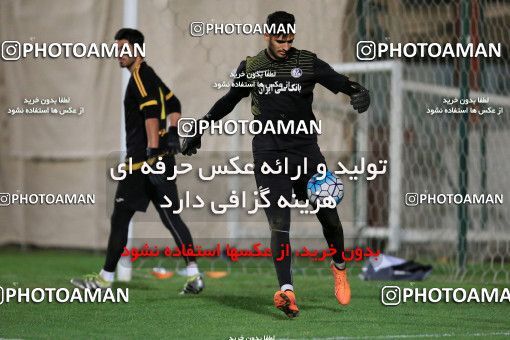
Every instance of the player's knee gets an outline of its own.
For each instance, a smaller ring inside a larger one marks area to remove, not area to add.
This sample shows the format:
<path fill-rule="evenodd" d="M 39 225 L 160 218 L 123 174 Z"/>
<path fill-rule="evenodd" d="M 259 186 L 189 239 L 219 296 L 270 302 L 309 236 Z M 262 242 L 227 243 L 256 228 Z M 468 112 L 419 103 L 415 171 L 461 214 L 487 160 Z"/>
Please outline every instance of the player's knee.
<path fill-rule="evenodd" d="M 286 219 L 282 218 L 274 217 L 275 218 L 271 218 L 267 221 L 269 222 L 269 227 L 271 232 L 276 231 L 280 231 L 287 232 L 290 228 L 290 224 Z"/>
<path fill-rule="evenodd" d="M 133 214 L 129 211 L 124 209 L 116 208 L 115 208 L 111 216 L 111 227 L 112 231 L 119 230 L 127 229 L 129 227 L 129 223 Z"/>

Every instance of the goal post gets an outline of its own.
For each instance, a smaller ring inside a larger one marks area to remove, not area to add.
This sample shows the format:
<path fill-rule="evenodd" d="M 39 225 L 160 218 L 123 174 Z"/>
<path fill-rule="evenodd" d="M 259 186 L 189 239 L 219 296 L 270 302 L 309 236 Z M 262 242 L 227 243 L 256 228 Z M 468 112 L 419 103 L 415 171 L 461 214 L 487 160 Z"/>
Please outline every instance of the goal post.
<path fill-rule="evenodd" d="M 374 61 L 376 62 L 351 63 L 335 64 L 331 66 L 338 72 L 342 74 L 349 74 L 390 73 L 390 91 L 391 95 L 390 106 L 390 135 L 389 160 L 390 165 L 389 180 L 389 212 L 387 230 L 388 245 L 387 252 L 395 252 L 399 250 L 400 244 L 400 212 L 402 203 L 401 192 L 401 183 L 402 171 L 401 167 L 402 157 L 401 151 L 402 141 L 402 93 L 403 89 L 402 84 L 402 63 L 399 61 Z M 354 204 L 356 206 L 355 211 L 360 212 L 355 217 L 356 225 L 359 226 L 361 221 L 367 221 L 367 216 L 362 214 L 366 214 L 366 208 L 358 206 L 367 203 L 358 199 Z M 366 186 L 364 182 L 358 182 L 358 190 L 366 190 Z M 373 233 L 380 234 L 379 232 L 371 229 L 365 230 L 369 234 Z M 369 144 L 365 139 L 360 145 L 365 146 Z M 363 134 L 360 138 L 369 138 L 367 134 Z M 362 192 L 361 197 L 367 197 Z"/>
<path fill-rule="evenodd" d="M 136 28 L 138 19 L 138 0 L 123 0 L 123 27 Z M 130 259 L 127 257 L 121 257 L 117 267 L 117 280 L 120 281 L 127 282 L 131 281 L 132 275 L 132 267 Z M 121 115 L 120 119 L 121 123 L 120 134 L 120 153 L 121 157 L 120 161 L 123 162 L 126 149 L 126 136 L 125 131 L 124 108 L 124 98 L 121 98 L 120 104 L 121 110 L 120 109 Z M 121 88 L 120 93 L 125 93 L 130 77 L 129 71 L 124 69 L 122 73 Z M 133 221 L 130 221 L 128 229 L 127 248 L 131 248 L 132 244 L 133 231 L 134 225 Z"/>
<path fill-rule="evenodd" d="M 385 252 L 413 258 L 444 262 L 449 274 L 456 279 L 467 278 L 509 282 L 509 273 L 505 261 L 510 244 L 510 213 L 502 206 L 463 204 L 464 214 L 460 213 L 459 204 L 441 205 L 406 206 L 406 193 L 450 194 L 489 194 L 499 192 L 503 197 L 508 195 L 508 172 L 510 168 L 507 146 L 510 142 L 510 124 L 504 115 L 493 115 L 467 114 L 465 131 L 460 130 L 461 115 L 427 115 L 426 108 L 442 107 L 444 99 L 461 98 L 466 92 L 461 90 L 462 84 L 452 86 L 420 80 L 420 72 L 431 72 L 425 67 L 414 74 L 412 70 L 417 65 L 394 61 L 377 61 L 336 64 L 332 66 L 335 70 L 354 79 L 363 78 L 367 82 L 362 84 L 371 91 L 372 106 L 365 115 L 372 115 L 374 109 L 387 118 L 382 120 L 358 118 L 358 122 L 364 119 L 364 124 L 354 124 L 356 130 L 375 131 L 376 125 L 389 131 L 387 150 L 389 164 L 387 176 L 388 190 L 384 193 L 388 198 L 388 212 L 382 224 L 371 225 L 367 211 L 371 210 L 368 201 L 355 200 L 355 226 L 362 229 L 361 238 L 376 239 L 385 245 Z M 497 92 L 470 90 L 468 98 L 486 98 L 491 106 L 501 113 L 510 110 L 510 99 Z M 367 146 L 379 143 L 373 135 L 356 131 L 355 136 L 367 139 L 357 145 Z M 463 192 L 460 183 L 463 172 L 469 179 Z M 382 75 L 389 77 L 388 86 L 382 86 L 379 79 Z M 357 183 L 359 190 L 370 191 L 366 183 Z M 469 153 L 465 152 L 461 143 L 469 143 Z M 478 107 L 480 113 L 488 105 Z"/>

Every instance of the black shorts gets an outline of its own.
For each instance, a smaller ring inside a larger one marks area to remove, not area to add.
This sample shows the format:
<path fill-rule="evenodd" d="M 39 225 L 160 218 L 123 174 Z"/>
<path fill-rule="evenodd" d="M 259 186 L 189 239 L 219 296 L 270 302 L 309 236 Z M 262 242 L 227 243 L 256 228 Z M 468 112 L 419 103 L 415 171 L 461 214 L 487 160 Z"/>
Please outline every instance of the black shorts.
<path fill-rule="evenodd" d="M 318 144 L 314 143 L 294 149 L 263 151 L 259 151 L 254 150 L 255 176 L 258 187 L 269 188 L 270 192 L 269 196 L 277 200 L 282 195 L 289 200 L 292 198 L 292 190 L 298 199 L 303 200 L 307 199 L 306 187 L 310 178 L 317 173 L 317 168 L 319 164 L 326 164 L 325 159 L 320 150 Z M 283 167 L 285 160 L 287 157 L 288 167 L 288 174 L 268 174 L 266 175 L 261 172 L 261 167 L 265 162 L 275 170 L 278 160 Z M 303 169 L 305 156 L 306 160 L 307 170 L 305 175 Z M 298 178 L 298 166 L 302 169 Z M 274 205 L 271 198 L 271 206 Z"/>
<path fill-rule="evenodd" d="M 157 205 L 168 202 L 163 197 L 166 195 L 172 202 L 179 203 L 177 187 L 175 180 L 169 181 L 165 181 L 165 184 L 155 186 L 149 181 L 149 177 L 141 172 L 141 170 L 134 170 L 132 174 L 128 174 L 124 180 L 119 181 L 115 196 L 115 208 L 124 208 L 132 210 L 145 212 L 150 201 Z M 173 155 L 165 155 L 162 160 L 165 164 L 166 171 L 165 176 L 171 176 L 175 168 L 175 159 Z M 173 210 L 178 207 L 173 206 Z"/>

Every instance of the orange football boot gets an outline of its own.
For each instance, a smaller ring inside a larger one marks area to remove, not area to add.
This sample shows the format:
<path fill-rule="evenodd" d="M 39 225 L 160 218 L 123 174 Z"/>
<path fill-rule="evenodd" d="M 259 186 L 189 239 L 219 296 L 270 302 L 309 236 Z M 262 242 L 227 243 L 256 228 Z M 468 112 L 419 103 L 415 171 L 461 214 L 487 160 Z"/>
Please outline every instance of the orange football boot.
<path fill-rule="evenodd" d="M 295 299 L 296 301 L 294 292 L 290 291 L 291 290 L 283 291 L 280 290 L 275 293 L 274 297 L 274 301 L 275 307 L 279 309 L 285 313 L 289 318 L 293 318 L 299 316 L 299 310 L 296 304 Z"/>
<path fill-rule="evenodd" d="M 344 305 L 349 305 L 351 298 L 351 293 L 350 286 L 348 281 L 346 269 L 342 270 L 338 269 L 332 262 L 331 264 L 331 268 L 333 272 L 334 282 L 335 286 L 334 289 L 335 295 L 339 304 Z"/>

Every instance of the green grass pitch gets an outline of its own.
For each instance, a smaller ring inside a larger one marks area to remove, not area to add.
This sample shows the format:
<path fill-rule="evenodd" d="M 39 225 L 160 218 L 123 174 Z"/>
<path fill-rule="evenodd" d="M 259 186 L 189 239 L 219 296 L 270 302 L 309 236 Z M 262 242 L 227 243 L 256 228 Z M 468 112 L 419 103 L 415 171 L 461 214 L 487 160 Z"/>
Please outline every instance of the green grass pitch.
<path fill-rule="evenodd" d="M 455 283 L 447 282 L 437 273 L 424 282 L 363 282 L 357 276 L 359 265 L 351 269 L 352 302 L 348 307 L 339 306 L 334 298 L 332 277 L 326 275 L 296 274 L 294 278 L 297 300 L 301 313 L 297 319 L 289 319 L 272 305 L 272 297 L 277 287 L 275 274 L 270 270 L 265 273 L 242 271 L 234 266 L 229 276 L 219 279 L 206 279 L 206 290 L 198 296 L 177 296 L 185 279 L 177 275 L 165 281 L 137 276 L 129 283 L 116 285 L 129 287 L 129 303 L 113 304 L 74 303 L 66 304 L 55 303 L 21 304 L 11 302 L 0 305 L 0 338 L 26 338 L 77 339 L 106 338 L 110 339 L 143 338 L 204 339 L 257 338 L 262 339 L 266 336 L 295 339 L 309 338 L 372 339 L 449 337 L 447 338 L 498 338 L 510 335 L 510 303 L 436 303 L 409 303 L 394 307 L 383 306 L 380 301 L 380 289 L 385 285 L 395 284 L 404 287 L 501 287 L 505 285 Z M 68 282 L 71 277 L 97 271 L 103 263 L 103 256 L 71 251 L 39 250 L 23 252 L 15 249 L 0 249 L 0 287 L 72 287 Z M 327 266 L 324 262 L 316 266 Z"/>

